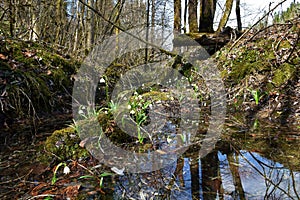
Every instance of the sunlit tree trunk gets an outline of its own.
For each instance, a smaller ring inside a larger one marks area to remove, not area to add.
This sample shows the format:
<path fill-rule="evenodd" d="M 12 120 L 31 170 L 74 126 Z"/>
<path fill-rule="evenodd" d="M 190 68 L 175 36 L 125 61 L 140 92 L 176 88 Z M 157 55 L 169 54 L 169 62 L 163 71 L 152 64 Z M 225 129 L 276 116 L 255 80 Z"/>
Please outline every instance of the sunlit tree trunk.
<path fill-rule="evenodd" d="M 213 26 L 214 18 L 216 7 L 216 0 L 200 0 L 200 19 L 199 28 L 199 32 L 206 32 L 210 33 L 214 32 Z"/>
<path fill-rule="evenodd" d="M 233 0 L 226 0 L 225 7 L 225 9 L 222 17 L 219 23 L 219 25 L 217 31 L 218 32 L 220 32 L 226 25 L 228 20 L 231 13 L 232 8 L 233 4 Z"/>
<path fill-rule="evenodd" d="M 197 0 L 189 0 L 188 8 L 189 12 L 189 32 L 198 32 L 198 28 L 197 15 Z"/>
<path fill-rule="evenodd" d="M 180 32 L 181 26 L 181 0 L 174 0 L 174 30 Z"/>
<path fill-rule="evenodd" d="M 87 49 L 90 50 L 94 42 L 94 28 L 95 30 L 94 21 L 94 12 L 89 9 L 87 9 L 87 25 L 86 23 L 87 27 Z M 88 2 L 87 2 L 90 7 L 94 7 L 94 0 L 88 0 Z"/>
<path fill-rule="evenodd" d="M 238 31 L 242 31 L 242 24 L 241 20 L 240 7 L 240 0 L 236 0 L 236 11 L 237 23 Z"/>

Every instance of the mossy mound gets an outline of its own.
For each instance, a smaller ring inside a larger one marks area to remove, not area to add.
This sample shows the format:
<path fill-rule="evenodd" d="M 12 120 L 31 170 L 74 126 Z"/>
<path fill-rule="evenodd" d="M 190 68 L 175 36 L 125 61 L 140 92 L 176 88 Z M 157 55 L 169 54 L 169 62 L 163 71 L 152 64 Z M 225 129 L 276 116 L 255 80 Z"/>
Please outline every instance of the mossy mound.
<path fill-rule="evenodd" d="M 85 157 L 89 155 L 88 151 L 84 148 L 80 147 L 79 144 L 81 140 L 78 135 L 74 128 L 70 127 L 59 130 L 57 130 L 50 136 L 49 136 L 45 142 L 44 147 L 44 149 L 46 152 L 45 156 L 44 154 L 41 159 L 49 162 L 56 158 L 57 159 L 61 161 L 65 161 L 70 159 L 74 159 L 74 160 Z M 55 155 L 55 158 L 52 156 Z"/>
<path fill-rule="evenodd" d="M 14 40 L 5 39 L 0 41 L 0 82 L 1 103 L 2 107 L 1 111 L 8 117 L 14 118 L 17 117 L 25 117 L 38 115 L 42 113 L 49 113 L 55 111 L 65 111 L 65 109 L 69 107 L 71 99 L 70 96 L 72 89 L 72 81 L 71 77 L 79 66 L 79 62 L 76 61 L 67 56 L 60 55 L 53 49 L 43 44 Z"/>

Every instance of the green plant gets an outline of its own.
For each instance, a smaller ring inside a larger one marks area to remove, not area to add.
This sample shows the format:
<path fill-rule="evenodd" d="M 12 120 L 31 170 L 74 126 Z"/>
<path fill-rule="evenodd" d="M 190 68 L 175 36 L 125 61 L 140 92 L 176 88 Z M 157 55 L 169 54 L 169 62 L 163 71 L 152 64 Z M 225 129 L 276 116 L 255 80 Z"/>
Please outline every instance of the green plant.
<path fill-rule="evenodd" d="M 144 139 L 141 133 L 141 126 L 146 122 L 148 117 L 147 114 L 147 110 L 149 106 L 150 106 L 152 102 L 143 98 L 141 94 L 140 96 L 136 91 L 133 96 L 130 100 L 128 105 L 128 109 L 130 110 L 131 117 L 132 116 L 137 124 L 138 141 L 141 143 L 143 143 L 143 139 Z"/>
<path fill-rule="evenodd" d="M 112 112 L 112 113 L 116 111 L 118 107 L 118 105 L 111 100 L 108 104 L 108 111 Z"/>
<path fill-rule="evenodd" d="M 183 134 L 179 134 L 182 141 L 184 144 L 186 141 L 186 135 L 182 133 Z"/>
<path fill-rule="evenodd" d="M 262 96 L 259 91 L 260 90 L 249 90 L 251 93 L 255 101 L 256 105 L 260 104 L 259 103 L 259 101 L 262 97 Z"/>
<path fill-rule="evenodd" d="M 50 197 L 53 195 L 49 196 L 51 195 L 48 196 L 43 199 L 46 200 L 52 200 L 54 198 Z"/>
<path fill-rule="evenodd" d="M 115 174 L 108 172 L 103 172 L 103 173 L 99 175 L 99 177 L 95 175 L 85 175 L 78 178 L 81 179 L 97 179 L 99 182 L 99 187 L 101 188 L 103 187 L 103 183 L 104 177 L 111 176 Z"/>
<path fill-rule="evenodd" d="M 99 187 L 102 188 L 103 186 L 103 181 L 104 177 L 108 176 L 112 176 L 113 174 L 114 173 L 105 172 L 100 175 Z"/>
<path fill-rule="evenodd" d="M 64 165 L 64 171 L 63 169 L 64 174 L 66 174 L 70 173 L 70 170 L 66 163 L 59 163 L 56 167 L 54 171 L 51 183 L 53 185 L 56 183 L 57 179 L 56 175 L 59 168 Z"/>
<path fill-rule="evenodd" d="M 257 119 L 256 118 L 253 124 L 253 128 L 254 130 L 258 128 L 259 128 L 259 120 Z"/>

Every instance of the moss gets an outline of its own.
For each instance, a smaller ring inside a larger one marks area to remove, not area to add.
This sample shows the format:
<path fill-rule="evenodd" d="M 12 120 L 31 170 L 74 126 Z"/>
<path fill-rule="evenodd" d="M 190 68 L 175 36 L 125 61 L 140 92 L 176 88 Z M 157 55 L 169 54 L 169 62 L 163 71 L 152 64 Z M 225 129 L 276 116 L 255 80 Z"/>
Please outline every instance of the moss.
<path fill-rule="evenodd" d="M 287 63 L 283 63 L 276 71 L 275 69 L 274 75 L 272 81 L 275 85 L 276 86 L 278 87 L 285 83 L 290 79 L 291 79 L 295 71 L 295 67 L 294 66 Z"/>
<path fill-rule="evenodd" d="M 53 159 L 53 155 L 52 154 L 56 155 L 60 160 L 76 159 L 80 158 L 85 157 L 88 155 L 88 151 L 85 149 L 79 146 L 80 141 L 81 141 L 79 137 L 74 128 L 69 127 L 60 130 L 56 130 L 51 136 L 49 136 L 45 142 L 44 147 L 45 147 L 45 151 L 49 153 L 43 156 L 43 160 L 47 160 L 49 161 Z"/>
<path fill-rule="evenodd" d="M 165 101 L 170 100 L 172 96 L 169 93 L 157 91 L 152 91 L 142 94 L 143 97 L 147 99 L 149 99 L 153 101 Z"/>
<path fill-rule="evenodd" d="M 4 80 L 4 83 L 0 89 L 0 93 L 6 92 L 7 96 L 6 96 L 3 109 L 5 113 L 14 113 L 14 115 L 8 117 L 27 117 L 39 115 L 41 113 L 61 110 L 70 104 L 71 99 L 66 92 L 67 89 L 71 94 L 72 86 L 72 82 L 71 77 L 76 71 L 79 65 L 78 61 L 71 59 L 67 59 L 57 53 L 46 45 L 42 45 L 38 43 L 15 40 L 7 40 L 9 39 L 0 41 L 0 53 L 8 58 L 0 61 L 0 80 Z M 60 94 L 60 98 L 56 97 Z M 66 99 L 69 98 L 69 103 Z"/>
<path fill-rule="evenodd" d="M 233 61 L 232 66 L 232 70 L 229 74 L 229 77 L 236 82 L 238 82 L 242 79 L 246 77 L 248 75 L 253 74 L 257 72 L 261 72 L 266 71 L 270 69 L 270 65 L 269 64 L 266 60 L 261 58 L 261 52 L 257 50 L 247 50 L 242 53 L 237 59 Z"/>

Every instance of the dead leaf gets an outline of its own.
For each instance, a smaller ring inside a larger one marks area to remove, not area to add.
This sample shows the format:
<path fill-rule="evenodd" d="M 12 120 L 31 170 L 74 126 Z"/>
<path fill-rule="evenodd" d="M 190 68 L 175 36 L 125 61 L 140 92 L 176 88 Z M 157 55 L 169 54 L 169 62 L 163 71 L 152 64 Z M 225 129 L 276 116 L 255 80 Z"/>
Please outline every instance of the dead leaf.
<path fill-rule="evenodd" d="M 33 196 L 37 196 L 38 195 L 40 190 L 45 187 L 49 185 L 46 183 L 40 183 L 40 184 L 36 186 L 36 187 L 32 189 L 31 194 Z"/>
<path fill-rule="evenodd" d="M 73 186 L 68 186 L 68 187 L 64 189 L 64 193 L 66 194 L 68 198 L 75 197 L 77 196 L 79 192 L 78 190 L 79 190 L 81 186 L 82 185 L 78 184 Z"/>
<path fill-rule="evenodd" d="M 80 147 L 84 148 L 85 146 L 85 145 L 89 139 L 90 138 L 86 138 L 80 142 L 79 145 Z"/>
<path fill-rule="evenodd" d="M 4 55 L 0 53 L 0 59 L 5 60 L 7 60 L 7 56 Z"/>
<path fill-rule="evenodd" d="M 28 51 L 24 51 L 22 52 L 25 57 L 30 58 L 35 56 L 37 54 L 34 52 Z"/>

